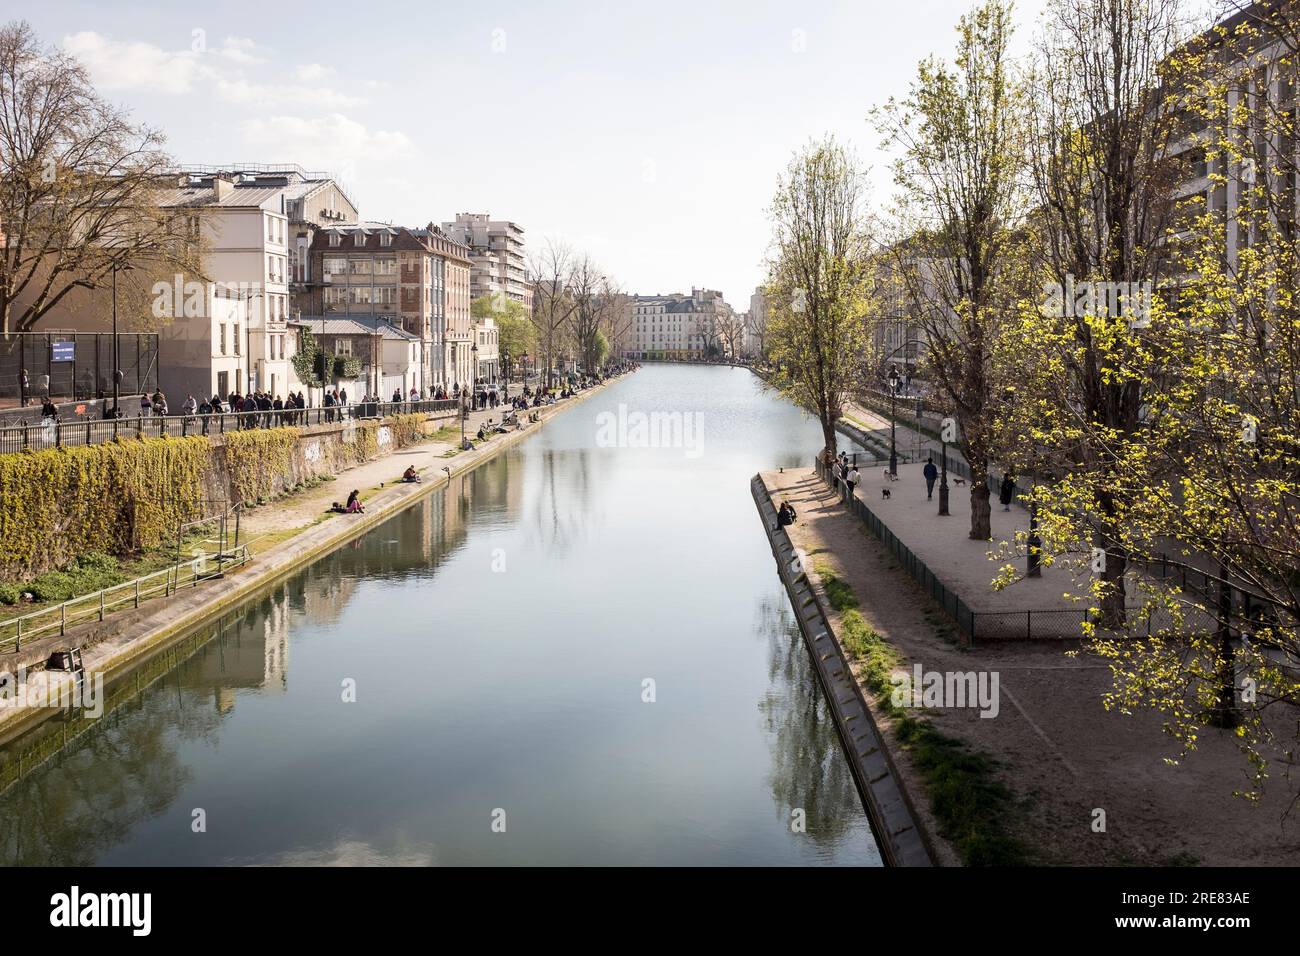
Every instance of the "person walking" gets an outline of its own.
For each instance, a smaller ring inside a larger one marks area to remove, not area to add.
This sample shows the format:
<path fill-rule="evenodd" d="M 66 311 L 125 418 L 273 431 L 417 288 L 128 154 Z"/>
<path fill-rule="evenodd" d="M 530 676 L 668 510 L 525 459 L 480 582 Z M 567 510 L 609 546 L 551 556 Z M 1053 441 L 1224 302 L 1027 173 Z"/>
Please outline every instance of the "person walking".
<path fill-rule="evenodd" d="M 1001 481 L 999 498 L 1003 506 L 1003 511 L 1010 511 L 1015 491 L 1015 481 L 1013 476 L 1009 473 L 1005 473 Z"/>
<path fill-rule="evenodd" d="M 846 480 L 847 488 L 847 496 L 850 501 L 854 496 L 854 489 L 860 481 L 860 474 L 856 466 L 852 466 L 850 471 Z"/>
<path fill-rule="evenodd" d="M 932 460 L 927 462 L 923 469 L 923 475 L 926 483 L 927 493 L 927 499 L 932 499 L 934 486 L 939 474 L 938 470 Z"/>

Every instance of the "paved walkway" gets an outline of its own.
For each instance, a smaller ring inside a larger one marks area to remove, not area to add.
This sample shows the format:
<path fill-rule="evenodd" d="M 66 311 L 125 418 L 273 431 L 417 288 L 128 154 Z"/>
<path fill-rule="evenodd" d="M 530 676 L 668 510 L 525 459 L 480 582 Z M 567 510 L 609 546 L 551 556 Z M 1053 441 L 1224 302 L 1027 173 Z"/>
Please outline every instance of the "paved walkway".
<path fill-rule="evenodd" d="M 1100 696 L 1112 686 L 1106 663 L 1086 655 L 1069 657 L 1057 642 L 984 644 L 969 650 L 954 645 L 946 618 L 862 522 L 849 512 L 810 468 L 762 474 L 774 501 L 789 498 L 800 518 L 786 530 L 815 566 L 823 561 L 854 589 L 866 621 L 903 655 L 905 670 L 919 663 L 925 671 L 953 672 L 988 671 L 999 674 L 1000 706 L 996 717 L 982 719 L 975 708 L 928 708 L 937 728 L 996 758 L 999 778 L 1009 786 L 1018 809 L 1008 824 L 1043 863 L 1148 865 L 1193 862 L 1208 865 L 1290 865 L 1300 858 L 1300 821 L 1282 819 L 1300 784 L 1276 774 L 1258 805 L 1231 795 L 1244 781 L 1245 764 L 1230 732 L 1205 728 L 1197 750 L 1174 765 L 1165 761 L 1178 756 L 1174 741 L 1161 733 L 1161 718 L 1148 712 L 1126 715 L 1103 709 Z M 909 750 L 895 744 L 891 749 L 913 795 L 926 793 Z M 1097 808 L 1106 811 L 1106 833 L 1091 829 Z M 878 496 L 879 476 L 871 477 L 866 488 Z"/>
<path fill-rule="evenodd" d="M 1076 581 L 1071 569 L 1060 564 L 1044 569 L 1041 578 L 1024 578 L 1025 560 L 1002 542 L 1014 542 L 1016 533 L 1028 531 L 1029 515 L 1018 503 L 1005 512 L 995 496 L 990 497 L 992 542 L 970 539 L 970 483 L 956 484 L 950 472 L 949 517 L 938 517 L 938 482 L 932 499 L 927 499 L 922 463 L 898 465 L 898 481 L 889 481 L 886 469 L 879 467 L 861 470 L 863 481 L 854 493 L 949 588 L 957 592 L 973 611 L 990 612 L 1061 609 L 1080 612 L 1088 606 L 1087 580 Z M 994 591 L 990 584 L 1008 562 L 1018 567 L 1020 580 L 1001 591 Z M 808 476 L 820 482 L 811 467 Z M 886 488 L 890 494 L 887 500 L 882 493 Z"/>
<path fill-rule="evenodd" d="M 389 455 L 343 470 L 333 480 L 245 512 L 241 520 L 241 538 L 250 541 L 256 551 L 258 538 L 266 542 L 276 541 L 324 519 L 332 503 L 345 501 L 352 488 L 360 490 L 362 503 L 382 486 L 395 484 L 408 466 L 412 464 L 425 480 L 446 466 L 455 467 L 456 458 L 469 453 L 461 452 L 449 457 L 459 446 L 459 419 L 454 417 L 439 423 L 456 428 L 455 441 L 428 441 L 399 449 Z M 465 427 L 465 435 L 473 440 L 480 424 L 490 420 L 499 422 L 510 408 L 502 407 L 471 412 Z M 540 410 L 545 418 L 565 408 L 569 402 L 561 401 Z M 524 429 L 537 428 L 536 424 L 526 425 Z M 527 412 L 521 415 L 526 422 Z"/>

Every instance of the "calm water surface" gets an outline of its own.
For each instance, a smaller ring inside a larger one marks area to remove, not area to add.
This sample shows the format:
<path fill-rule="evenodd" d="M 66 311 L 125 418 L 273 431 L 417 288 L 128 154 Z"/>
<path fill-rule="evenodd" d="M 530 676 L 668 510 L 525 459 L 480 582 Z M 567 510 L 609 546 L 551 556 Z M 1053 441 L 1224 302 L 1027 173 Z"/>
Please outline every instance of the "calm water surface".
<path fill-rule="evenodd" d="M 0 795 L 0 861 L 6 864 L 879 864 L 877 849 L 749 495 L 748 480 L 758 469 L 805 465 L 819 446 L 819 428 L 798 410 L 762 392 L 749 371 L 657 365 L 621 379 L 492 462 L 454 482 L 195 636 L 174 661 L 118 683 L 113 708 L 84 734 L 60 718 L 0 751 L 0 764 L 23 760 L 21 778 Z M 600 426 L 623 405 L 627 412 L 691 412 L 702 426 L 697 449 L 608 447 Z M 806 811 L 807 833 L 791 832 L 793 808 Z M 191 830 L 197 808 L 206 816 L 206 833 Z M 654 703 L 642 700 L 646 680 L 654 681 Z M 343 702 L 345 683 L 355 687 L 355 702 Z"/>

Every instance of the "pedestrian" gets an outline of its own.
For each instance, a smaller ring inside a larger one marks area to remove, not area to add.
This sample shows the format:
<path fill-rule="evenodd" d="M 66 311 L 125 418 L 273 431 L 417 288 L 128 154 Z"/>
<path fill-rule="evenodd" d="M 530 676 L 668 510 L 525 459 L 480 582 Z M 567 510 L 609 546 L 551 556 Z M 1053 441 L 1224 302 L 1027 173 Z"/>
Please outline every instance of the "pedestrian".
<path fill-rule="evenodd" d="M 855 486 L 860 482 L 860 474 L 856 466 L 852 466 L 846 481 L 847 487 L 847 495 L 850 500 L 853 498 Z"/>
<path fill-rule="evenodd" d="M 939 473 L 933 461 L 927 461 L 923 471 L 927 489 L 927 499 L 932 499 L 934 486 Z"/>
<path fill-rule="evenodd" d="M 1015 489 L 1015 481 L 1013 476 L 1009 473 L 1005 473 L 1002 479 L 1000 487 L 1000 500 L 1003 506 L 1003 511 L 1010 511 L 1011 503 L 1014 497 Z"/>
<path fill-rule="evenodd" d="M 29 377 L 27 369 L 23 368 L 20 373 L 19 382 L 21 404 L 24 408 L 29 404 L 30 398 L 30 388 Z"/>

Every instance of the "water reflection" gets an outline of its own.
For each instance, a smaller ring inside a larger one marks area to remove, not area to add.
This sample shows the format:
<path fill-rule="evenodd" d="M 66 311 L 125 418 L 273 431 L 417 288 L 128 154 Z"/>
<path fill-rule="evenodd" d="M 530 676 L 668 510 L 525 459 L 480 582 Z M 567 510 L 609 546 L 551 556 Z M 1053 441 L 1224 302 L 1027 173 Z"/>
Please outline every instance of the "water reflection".
<path fill-rule="evenodd" d="M 69 714 L 0 749 L 0 863 L 14 864 L 199 864 L 410 865 L 484 863 L 878 863 L 876 848 L 748 495 L 747 480 L 758 467 L 803 463 L 817 450 L 817 429 L 797 411 L 761 394 L 748 374 L 722 369 L 648 369 L 583 403 L 494 461 L 467 474 L 172 648 L 108 688 L 107 715 L 94 723 Z M 705 411 L 704 454 L 691 459 L 672 449 L 603 448 L 595 440 L 597 414 L 617 404 Z M 497 807 L 510 813 L 507 834 L 490 829 Z M 807 812 L 807 833 L 790 829 L 792 808 Z M 207 833 L 190 828 L 195 808 L 206 813 Z M 647 678 L 658 688 L 653 704 L 642 696 Z"/>
<path fill-rule="evenodd" d="M 765 598 L 756 609 L 756 632 L 766 640 L 772 687 L 760 706 L 768 733 L 772 759 L 770 782 L 777 814 L 788 822 L 792 807 L 805 810 L 808 835 L 822 847 L 834 847 L 851 831 L 869 839 L 859 818 L 843 813 L 843 808 L 858 798 L 855 781 L 842 753 L 840 739 L 788 601 Z"/>

